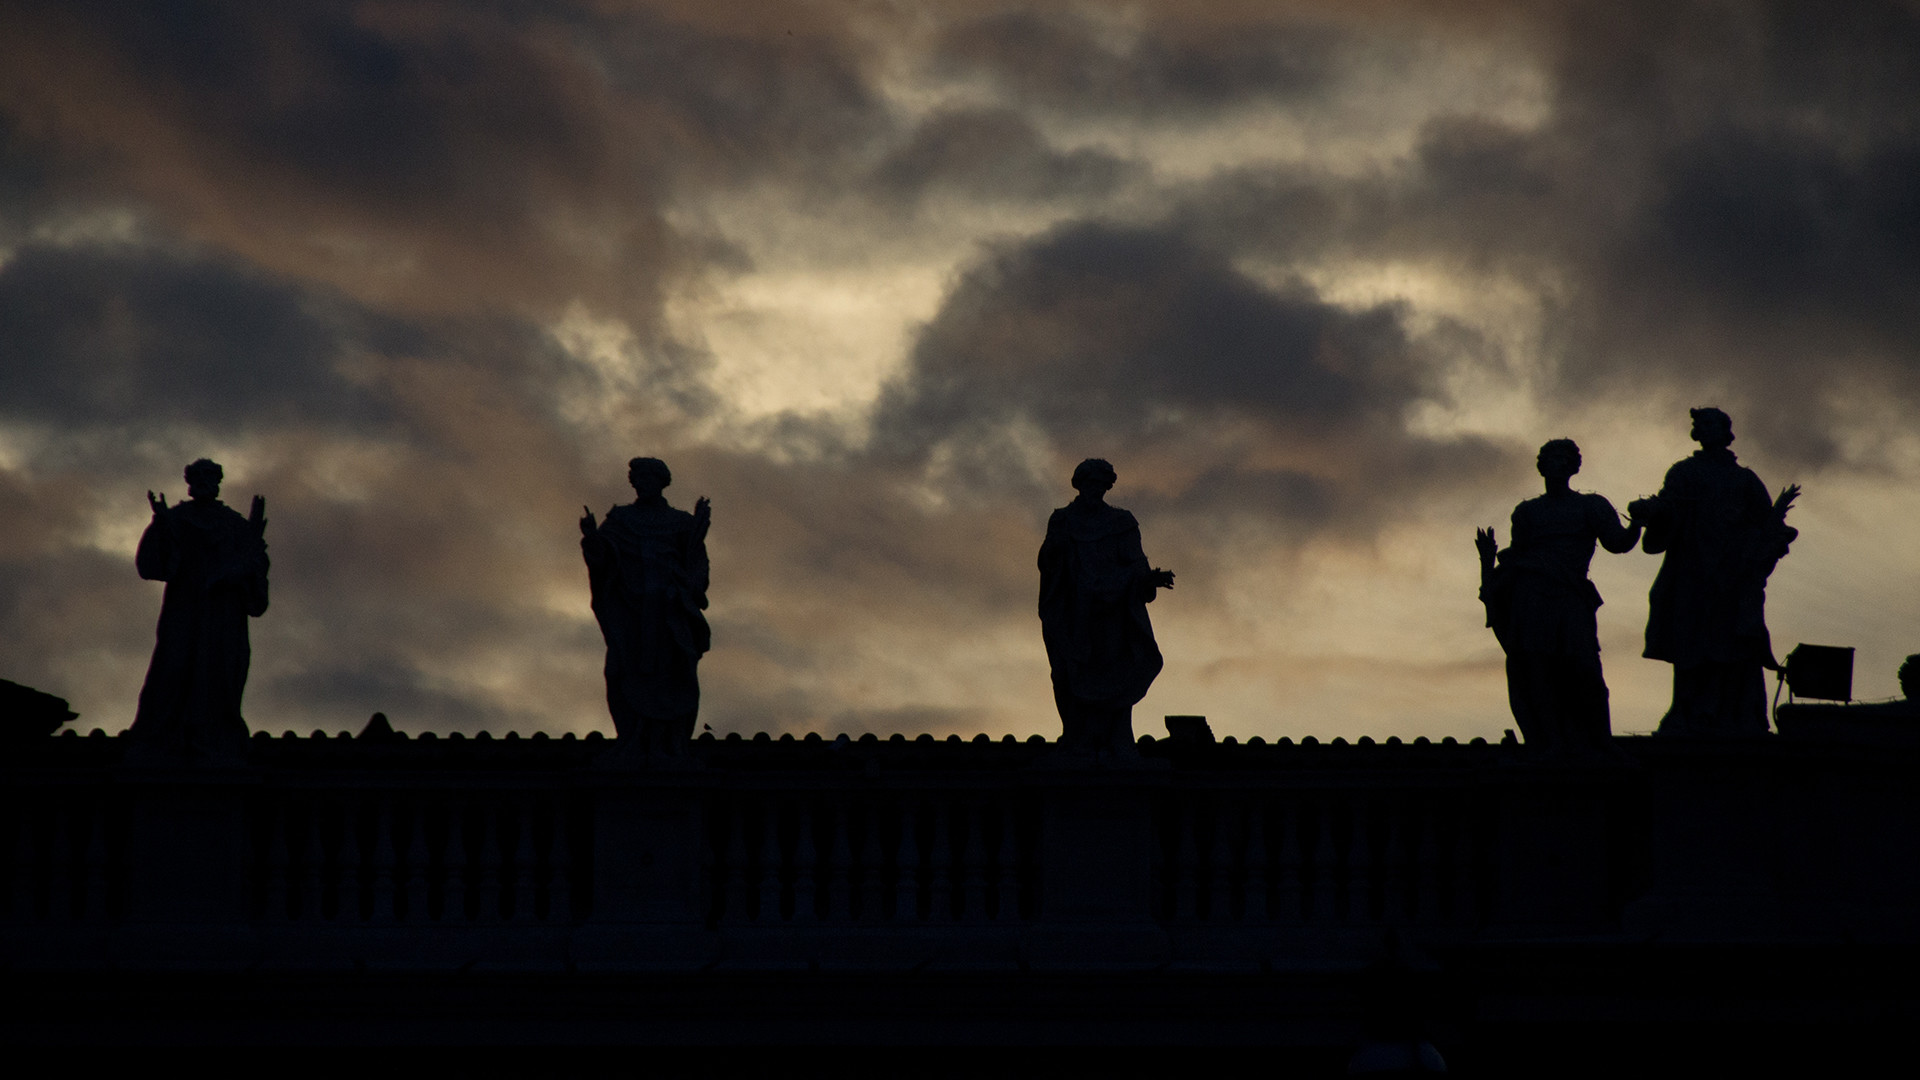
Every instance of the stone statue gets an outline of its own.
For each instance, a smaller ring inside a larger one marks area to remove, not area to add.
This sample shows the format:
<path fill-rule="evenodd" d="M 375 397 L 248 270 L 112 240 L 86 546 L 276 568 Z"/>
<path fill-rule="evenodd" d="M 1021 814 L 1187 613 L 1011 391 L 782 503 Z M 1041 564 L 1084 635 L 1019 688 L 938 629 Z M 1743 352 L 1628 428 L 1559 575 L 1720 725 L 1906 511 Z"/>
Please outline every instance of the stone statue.
<path fill-rule="evenodd" d="M 704 541 L 710 526 L 710 502 L 700 497 L 692 514 L 672 507 L 661 493 L 672 482 L 669 468 L 657 458 L 633 458 L 628 477 L 637 497 L 633 504 L 613 507 L 599 525 L 589 509 L 581 520 L 582 548 L 589 575 L 593 608 L 607 646 L 605 670 L 608 703 L 618 738 L 632 753 L 680 753 L 691 736 L 699 709 L 698 660 L 710 649 L 711 633 L 703 612 L 708 605 L 709 565 Z"/>
<path fill-rule="evenodd" d="M 1669 469 L 1659 495 L 1631 503 L 1630 516 L 1646 525 L 1643 551 L 1667 556 L 1652 586 L 1644 656 L 1674 664 L 1673 701 L 1658 730 L 1662 734 L 1763 734 L 1768 729 L 1764 669 L 1777 669 L 1764 616 L 1766 581 L 1798 533 L 1784 519 L 1800 489 L 1792 484 L 1770 502 L 1763 482 L 1728 449 L 1734 437 L 1729 416 L 1717 408 L 1692 409 L 1692 435 L 1701 448 Z"/>
<path fill-rule="evenodd" d="M 151 762 L 238 762 L 244 758 L 247 728 L 240 712 L 250 662 L 248 618 L 261 616 L 268 607 L 268 558 L 264 535 L 266 524 L 264 499 L 255 495 L 247 518 L 218 500 L 223 468 L 213 461 L 200 458 L 183 471 L 190 499 L 169 507 L 164 496 L 147 492 L 152 518 L 137 547 L 136 566 L 141 578 L 166 582 L 154 651 L 130 734 L 133 757 Z"/>
<path fill-rule="evenodd" d="M 1118 479 L 1112 465 L 1101 459 L 1086 459 L 1073 471 L 1072 484 L 1079 493 L 1072 503 L 1053 512 L 1038 560 L 1041 582 L 1038 606 L 1057 705 L 1063 724 L 1061 744 L 1078 750 L 1133 754 L 1131 707 L 1144 697 L 1163 665 L 1146 609 L 1160 588 L 1173 588 L 1173 572 L 1151 567 L 1144 554 L 1137 520 L 1128 511 L 1105 504 L 1104 497 Z"/>
<path fill-rule="evenodd" d="M 1571 439 L 1553 439 L 1540 447 L 1536 466 L 1545 483 L 1545 494 L 1516 505 L 1511 518 L 1511 545 L 1499 553 L 1493 528 L 1480 529 L 1475 537 L 1482 568 L 1481 598 L 1487 609 L 1487 621 L 1505 651 L 1510 709 L 1528 745 L 1550 750 L 1602 748 L 1611 734 L 1607 686 L 1603 678 L 1595 612 L 1603 601 L 1587 576 L 1596 542 L 1615 554 L 1630 552 L 1641 537 L 1639 524 L 1623 527 L 1613 506 L 1602 495 L 1572 491 L 1569 479 L 1581 469 L 1580 449 Z"/>

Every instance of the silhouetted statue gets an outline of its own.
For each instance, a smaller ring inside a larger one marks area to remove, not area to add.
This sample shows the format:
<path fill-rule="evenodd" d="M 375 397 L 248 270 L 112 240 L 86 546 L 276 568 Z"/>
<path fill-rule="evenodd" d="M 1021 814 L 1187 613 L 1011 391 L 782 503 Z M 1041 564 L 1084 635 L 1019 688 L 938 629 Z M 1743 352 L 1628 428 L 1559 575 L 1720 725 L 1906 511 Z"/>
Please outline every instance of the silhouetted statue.
<path fill-rule="evenodd" d="M 1111 465 L 1102 459 L 1087 459 L 1075 469 L 1071 483 L 1079 493 L 1072 503 L 1053 512 L 1038 559 L 1041 581 L 1038 608 L 1051 669 L 1056 703 L 1063 722 L 1062 744 L 1076 749 L 1125 754 L 1134 752 L 1130 709 L 1144 697 L 1163 665 L 1146 609 L 1160 588 L 1173 588 L 1174 573 L 1151 567 L 1144 554 L 1138 524 L 1131 512 L 1105 504 L 1104 497 L 1118 479 Z"/>
<path fill-rule="evenodd" d="M 137 548 L 136 566 L 141 578 L 166 582 L 155 647 L 130 734 L 134 758 L 149 761 L 237 762 L 244 757 L 247 728 L 240 712 L 250 662 L 248 618 L 262 615 L 268 607 L 268 558 L 265 540 L 265 501 L 256 494 L 246 518 L 217 499 L 224 472 L 216 462 L 200 458 L 183 471 L 190 499 L 169 507 L 164 496 L 147 492 L 153 516 Z"/>
<path fill-rule="evenodd" d="M 1702 448 L 1670 468 L 1659 495 L 1630 504 L 1631 516 L 1646 525 L 1643 551 L 1667 555 L 1652 587 L 1644 656 L 1674 664 L 1673 701 L 1658 730 L 1663 734 L 1761 734 L 1767 732 L 1765 668 L 1777 669 L 1764 617 L 1765 587 L 1769 576 L 1798 533 L 1784 519 L 1800 488 L 1792 484 L 1770 502 L 1764 485 L 1750 469 L 1740 465 L 1728 447 L 1734 438 L 1729 416 L 1717 408 L 1692 409 L 1692 436 Z"/>
<path fill-rule="evenodd" d="M 700 497 L 692 514 L 673 508 L 661 493 L 672 482 L 668 466 L 657 458 L 633 458 L 628 477 L 637 497 L 633 504 L 613 507 L 599 525 L 590 510 L 581 520 L 582 549 L 589 573 L 593 609 L 607 645 L 605 668 L 608 702 L 618 738 L 629 748 L 648 753 L 678 753 L 691 737 L 700 702 L 696 663 L 710 649 L 711 633 L 703 612 L 708 603 L 709 565 L 704 541 L 710 525 L 710 501 Z"/>
<path fill-rule="evenodd" d="M 1615 554 L 1631 551 L 1641 535 L 1639 524 L 1623 527 L 1613 506 L 1602 495 L 1572 491 L 1569 480 L 1581 467 L 1580 449 L 1571 439 L 1554 439 L 1540 447 L 1536 466 L 1545 483 L 1545 494 L 1518 504 L 1511 517 L 1511 546 L 1496 555 L 1497 543 L 1493 528 L 1480 529 L 1475 538 L 1482 565 L 1482 595 L 1488 621 L 1505 651 L 1510 709 L 1528 745 L 1547 749 L 1603 747 L 1611 734 L 1607 687 L 1603 678 L 1595 612 L 1603 601 L 1587 576 L 1596 542 Z"/>

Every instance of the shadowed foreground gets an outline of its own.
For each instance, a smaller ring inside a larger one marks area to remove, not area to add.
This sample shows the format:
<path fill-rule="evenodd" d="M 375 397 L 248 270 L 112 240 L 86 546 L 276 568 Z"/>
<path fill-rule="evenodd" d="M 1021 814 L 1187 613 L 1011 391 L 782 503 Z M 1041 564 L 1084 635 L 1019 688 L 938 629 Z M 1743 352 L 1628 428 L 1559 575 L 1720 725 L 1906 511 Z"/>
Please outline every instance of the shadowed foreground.
<path fill-rule="evenodd" d="M 1271 1062 L 1339 1068 L 1362 1043 L 1430 1039 L 1456 1068 L 1525 1068 L 1579 1045 L 1581 1061 L 1631 1063 L 1652 1052 L 1823 1061 L 1885 1041 L 1920 1016 L 1909 978 L 1920 933 L 1920 797 L 1908 783 L 1920 751 L 1779 737 L 1746 740 L 1614 739 L 1615 754 L 1554 761 L 1510 744 L 1240 744 L 1143 740 L 1139 763 L 1103 766 L 1042 741 L 702 739 L 667 769 L 596 768 L 604 739 L 409 739 L 379 725 L 360 738 L 252 738 L 246 768 L 182 771 L 122 766 L 120 738 L 61 736 L 20 747 L 3 772 L 5 1039 L 101 1048 L 258 1044 L 502 1047 L 555 1067 L 588 1066 L 597 1047 L 673 1047 L 690 1064 L 790 1047 L 794 1062 L 927 1072 L 912 1047 L 963 1043 L 979 1049 L 940 1068 L 1018 1070 L 987 1047 L 1097 1046 L 1142 1072 L 1178 1065 L 1123 1049 L 1263 1045 Z"/>

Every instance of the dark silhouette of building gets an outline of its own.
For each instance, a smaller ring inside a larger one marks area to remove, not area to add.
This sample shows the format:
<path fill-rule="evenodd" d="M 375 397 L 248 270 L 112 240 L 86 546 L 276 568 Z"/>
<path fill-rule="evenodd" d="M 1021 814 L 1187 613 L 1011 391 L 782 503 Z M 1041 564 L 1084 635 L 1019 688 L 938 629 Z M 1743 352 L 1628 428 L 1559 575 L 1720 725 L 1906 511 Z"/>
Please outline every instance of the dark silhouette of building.
<path fill-rule="evenodd" d="M 46 736 L 0 762 L 0 966 L 9 987 L 0 1032 L 11 1046 L 143 1047 L 233 1043 L 463 1047 L 552 1072 L 686 1047 L 685 1069 L 736 1061 L 891 1072 L 1045 1071 L 1040 1047 L 1075 1046 L 1074 1067 L 1164 1073 L 1198 1051 L 1155 1057 L 1154 1047 L 1258 1047 L 1264 1064 L 1337 1071 L 1356 1054 L 1430 1043 L 1457 1072 L 1529 1074 L 1573 1052 L 1582 1069 L 1685 1063 L 1829 1063 L 1904 1040 L 1918 1011 L 1910 973 L 1920 919 L 1920 789 L 1911 783 L 1920 751 L 1819 738 L 1616 739 L 1618 758 L 1556 760 L 1484 741 L 1140 740 L 1141 763 L 1111 770 L 1062 764 L 1042 739 L 699 737 L 672 768 L 596 769 L 602 739 L 406 737 L 376 722 L 363 737 L 253 735 L 243 767 L 191 770 L 123 765 L 125 738 Z M 953 1043 L 984 1049 L 953 1057 L 926 1049 Z"/>

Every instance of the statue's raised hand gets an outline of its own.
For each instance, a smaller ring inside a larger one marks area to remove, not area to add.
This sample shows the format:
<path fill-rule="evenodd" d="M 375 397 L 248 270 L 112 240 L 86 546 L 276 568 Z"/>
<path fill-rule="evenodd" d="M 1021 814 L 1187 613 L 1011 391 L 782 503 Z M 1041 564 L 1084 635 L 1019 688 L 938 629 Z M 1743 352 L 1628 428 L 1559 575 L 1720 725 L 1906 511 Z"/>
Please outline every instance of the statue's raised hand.
<path fill-rule="evenodd" d="M 1773 505 L 1773 513 L 1778 520 L 1784 521 L 1786 514 L 1802 489 L 1798 484 L 1790 484 L 1780 492 Z"/>
<path fill-rule="evenodd" d="M 265 517 L 265 502 L 263 497 L 256 494 L 252 499 L 249 517 L 249 522 L 256 534 L 263 536 L 267 521 Z"/>
<path fill-rule="evenodd" d="M 1487 527 L 1476 530 L 1475 544 L 1481 560 L 1485 564 L 1490 564 L 1494 562 L 1498 548 L 1495 530 L 1491 527 Z"/>
<path fill-rule="evenodd" d="M 1149 573 L 1149 580 L 1155 588 L 1173 589 L 1175 576 L 1173 571 L 1158 568 L 1154 568 Z"/>
<path fill-rule="evenodd" d="M 158 496 L 150 489 L 147 493 L 147 499 L 154 515 L 159 516 L 169 509 L 163 492 Z"/>
<path fill-rule="evenodd" d="M 693 512 L 697 530 L 700 536 L 704 539 L 710 527 L 711 511 L 710 499 L 703 496 L 697 499 Z"/>
<path fill-rule="evenodd" d="M 597 522 L 595 516 L 589 507 L 583 507 L 584 515 L 580 520 L 579 525 L 583 537 L 591 538 L 597 535 Z"/>

